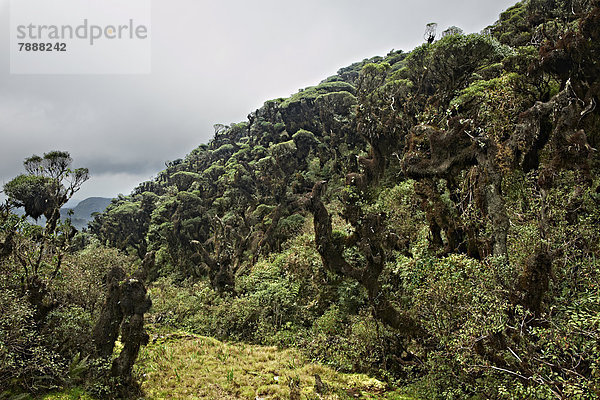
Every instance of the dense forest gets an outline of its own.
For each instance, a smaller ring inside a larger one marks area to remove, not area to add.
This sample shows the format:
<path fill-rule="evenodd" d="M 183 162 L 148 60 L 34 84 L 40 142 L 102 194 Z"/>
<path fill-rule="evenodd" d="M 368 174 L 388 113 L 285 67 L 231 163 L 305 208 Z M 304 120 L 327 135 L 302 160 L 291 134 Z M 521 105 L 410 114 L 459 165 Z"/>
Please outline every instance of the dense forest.
<path fill-rule="evenodd" d="M 118 197 L 80 233 L 60 217 L 60 209 L 89 177 L 86 168 L 73 169 L 70 154 L 56 151 L 24 160 L 25 172 L 3 186 L 9 199 L 0 211 L 0 392 L 3 399 L 76 385 L 98 398 L 143 396 L 134 364 L 141 347 L 156 334 L 178 331 L 234 342 L 300 349 L 308 358 L 344 372 L 368 374 L 401 391 L 405 399 L 596 399 L 600 397 L 600 118 L 600 0 L 524 0 L 504 12 L 498 21 L 479 34 L 465 34 L 455 26 L 439 34 L 429 24 L 424 44 L 409 52 L 395 51 L 344 67 L 335 75 L 292 96 L 268 101 L 241 123 L 215 126 L 214 139 L 172 162 L 152 180 L 140 184 L 130 195 Z M 33 225 L 12 211 L 21 206 L 30 218 L 47 217 L 45 227 Z M 295 392 L 291 382 L 289 398 L 324 398 L 320 393 Z M 315 377 L 315 387 L 328 384 Z"/>

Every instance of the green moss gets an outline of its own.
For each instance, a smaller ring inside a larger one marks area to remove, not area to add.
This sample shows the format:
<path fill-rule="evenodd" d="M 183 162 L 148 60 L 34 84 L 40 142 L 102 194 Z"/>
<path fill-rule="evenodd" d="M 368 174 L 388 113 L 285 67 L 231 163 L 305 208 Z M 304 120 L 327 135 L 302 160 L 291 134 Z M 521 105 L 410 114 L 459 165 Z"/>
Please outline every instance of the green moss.
<path fill-rule="evenodd" d="M 297 143 L 315 143 L 319 142 L 318 140 L 312 132 L 302 129 L 298 130 L 293 136 L 292 134 L 292 139 Z"/>
<path fill-rule="evenodd" d="M 213 154 L 218 157 L 226 157 L 234 153 L 235 149 L 234 145 L 230 144 L 224 144 L 217 149 L 213 151 Z"/>
<path fill-rule="evenodd" d="M 270 150 L 274 157 L 283 157 L 291 154 L 295 152 L 297 149 L 296 145 L 292 139 L 288 141 L 276 144 L 270 147 Z"/>
<path fill-rule="evenodd" d="M 490 91 L 496 90 L 508 84 L 513 80 L 520 78 L 515 72 L 511 74 L 507 74 L 501 77 L 488 80 L 478 80 L 461 91 L 459 95 L 450 102 L 451 107 L 465 105 L 473 102 L 477 102 L 488 96 Z"/>
<path fill-rule="evenodd" d="M 298 92 L 281 103 L 280 107 L 285 109 L 291 105 L 303 101 L 313 101 L 321 95 L 334 92 L 347 92 L 354 95 L 356 91 L 354 86 L 346 82 L 340 81 L 334 81 L 332 82 L 324 82 L 317 86 L 309 87 Z"/>

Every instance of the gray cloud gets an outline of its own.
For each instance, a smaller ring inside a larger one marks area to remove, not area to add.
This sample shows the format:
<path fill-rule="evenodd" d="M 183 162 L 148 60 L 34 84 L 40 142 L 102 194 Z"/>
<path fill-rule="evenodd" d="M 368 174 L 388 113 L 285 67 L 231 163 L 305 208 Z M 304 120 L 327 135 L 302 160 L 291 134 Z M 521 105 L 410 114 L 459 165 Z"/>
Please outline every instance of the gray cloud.
<path fill-rule="evenodd" d="M 128 193 L 138 183 L 149 178 L 164 168 L 164 161 L 182 157 L 199 144 L 208 141 L 212 135 L 214 123 L 238 122 L 268 99 L 287 96 L 301 88 L 315 84 L 350 63 L 395 49 L 410 50 L 421 43 L 425 24 L 434 21 L 439 23 L 441 30 L 454 24 L 469 32 L 479 31 L 496 20 L 499 13 L 513 4 L 514 0 L 421 1 L 375 0 L 307 0 L 300 2 L 273 0 L 242 1 L 154 0 L 152 14 L 152 75 L 103 75 L 56 76 L 52 75 L 10 75 L 7 31 L 0 36 L 0 184 L 21 172 L 22 159 L 34 153 L 40 154 L 55 149 L 71 151 L 76 166 L 89 166 L 93 177 L 78 195 L 79 199 L 89 196 L 114 196 L 118 193 Z M 0 0 L 0 25 L 8 26 L 8 0 Z"/>

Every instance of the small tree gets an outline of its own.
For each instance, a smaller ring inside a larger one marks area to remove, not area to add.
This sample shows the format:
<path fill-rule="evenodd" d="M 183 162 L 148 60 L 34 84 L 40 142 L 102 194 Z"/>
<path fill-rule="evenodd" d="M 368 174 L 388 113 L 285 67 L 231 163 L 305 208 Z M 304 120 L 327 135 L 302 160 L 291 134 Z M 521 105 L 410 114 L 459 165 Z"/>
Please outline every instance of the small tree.
<path fill-rule="evenodd" d="M 451 35 L 460 35 L 464 34 L 464 31 L 460 28 L 456 26 L 452 26 L 442 32 L 442 37 L 445 37 Z"/>
<path fill-rule="evenodd" d="M 23 268 L 24 275 L 22 280 L 23 288 L 28 294 L 28 301 L 35 309 L 34 318 L 39 323 L 57 305 L 54 301 L 47 298 L 47 284 L 58 276 L 64 253 L 73 234 L 72 228 L 68 227 L 61 233 L 57 227 L 60 217 L 60 210 L 79 189 L 89 176 L 87 168 L 71 169 L 72 159 L 68 152 L 52 151 L 42 157 L 34 155 L 24 160 L 25 174 L 21 174 L 4 185 L 4 191 L 8 197 L 8 206 L 24 207 L 26 215 L 36 219 L 43 215 L 47 218 L 45 229 L 37 235 L 22 234 L 15 225 L 8 234 L 11 244 L 15 236 L 22 237 L 18 245 L 11 245 L 11 252 Z M 4 251 L 8 247 L 5 242 Z M 52 264 L 46 261 L 52 259 Z"/>
<path fill-rule="evenodd" d="M 42 157 L 34 155 L 24 160 L 24 167 L 28 174 L 21 174 L 4 185 L 4 190 L 13 206 L 25 208 L 25 214 L 37 220 L 43 214 L 46 218 L 46 233 L 53 233 L 60 217 L 60 210 L 73 196 L 80 188 L 83 183 L 89 179 L 89 172 L 87 168 L 71 169 L 72 159 L 68 152 L 58 151 L 51 151 Z"/>
<path fill-rule="evenodd" d="M 428 23 L 426 26 L 425 32 L 424 34 L 424 38 L 427 42 L 431 44 L 435 40 L 437 27 L 437 23 Z"/>

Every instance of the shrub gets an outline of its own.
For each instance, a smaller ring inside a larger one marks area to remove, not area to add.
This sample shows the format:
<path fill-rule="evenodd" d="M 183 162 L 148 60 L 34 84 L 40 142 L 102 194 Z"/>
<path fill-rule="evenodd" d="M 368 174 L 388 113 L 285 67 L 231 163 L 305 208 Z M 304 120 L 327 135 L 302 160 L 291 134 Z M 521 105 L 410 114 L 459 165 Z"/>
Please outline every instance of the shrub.
<path fill-rule="evenodd" d="M 17 391 L 24 390 L 28 392 L 38 392 L 55 388 L 61 381 L 65 374 L 66 366 L 64 359 L 44 345 L 44 338 L 38 331 L 33 318 L 34 311 L 26 300 L 14 291 L 3 289 L 0 292 L 0 387 L 9 391 Z"/>

